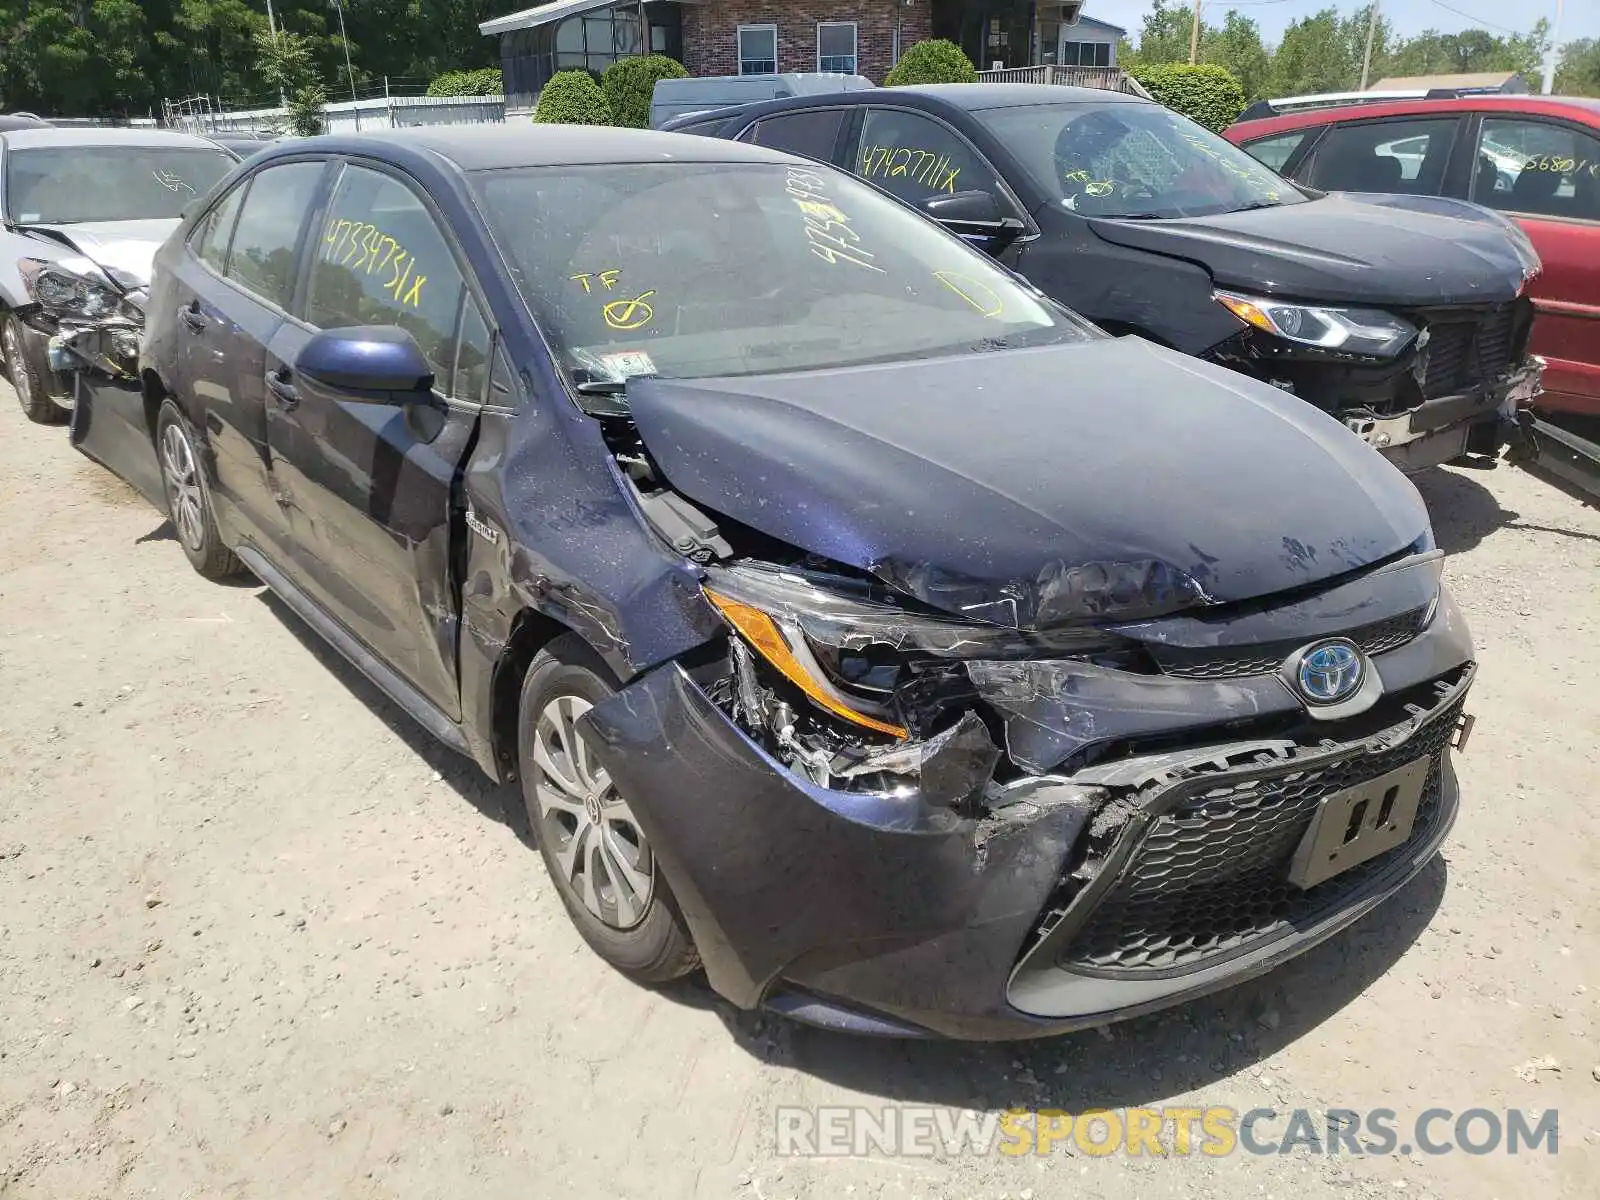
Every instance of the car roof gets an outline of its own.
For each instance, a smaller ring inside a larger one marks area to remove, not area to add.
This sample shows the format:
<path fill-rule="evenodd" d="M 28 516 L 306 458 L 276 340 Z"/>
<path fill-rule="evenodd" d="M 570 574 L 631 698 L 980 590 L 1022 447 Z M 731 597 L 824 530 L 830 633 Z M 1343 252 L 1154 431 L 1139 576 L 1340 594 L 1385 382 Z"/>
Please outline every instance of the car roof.
<path fill-rule="evenodd" d="M 740 143 L 641 129 L 519 122 L 514 124 L 420 127 L 344 135 L 327 135 L 275 144 L 252 159 L 254 163 L 313 152 L 406 158 L 421 150 L 466 172 L 527 166 L 628 164 L 670 161 L 784 163 L 805 161 L 779 152 Z"/>
<path fill-rule="evenodd" d="M 711 125 L 742 116 L 752 120 L 785 112 L 843 105 L 850 106 L 902 104 L 932 111 L 955 109 L 977 111 L 1016 107 L 1078 105 L 1102 103 L 1149 103 L 1138 96 L 1108 90 L 1057 85 L 979 84 L 909 85 L 844 92 L 804 94 L 728 105 L 675 116 L 663 124 L 663 131 L 678 131 L 689 125 Z"/>
<path fill-rule="evenodd" d="M 214 149 L 214 144 L 205 138 L 168 130 L 103 127 L 73 128 L 46 126 L 5 131 L 0 137 L 10 149 L 53 147 L 169 146 Z"/>
<path fill-rule="evenodd" d="M 1247 133 L 1251 141 L 1278 132 L 1287 132 L 1305 127 L 1390 116 L 1450 115 L 1478 111 L 1517 114 L 1573 117 L 1587 124 L 1600 126 L 1600 99 L 1519 94 L 1481 94 L 1447 99 L 1419 99 L 1313 108 L 1236 123 L 1227 132 L 1241 138 Z"/>
<path fill-rule="evenodd" d="M 891 102 L 896 94 L 921 96 L 972 111 L 1010 107 L 1096 103 L 1150 103 L 1132 94 L 1102 89 L 1044 84 L 996 83 L 903 85 L 866 93 L 851 93 L 857 103 Z"/>

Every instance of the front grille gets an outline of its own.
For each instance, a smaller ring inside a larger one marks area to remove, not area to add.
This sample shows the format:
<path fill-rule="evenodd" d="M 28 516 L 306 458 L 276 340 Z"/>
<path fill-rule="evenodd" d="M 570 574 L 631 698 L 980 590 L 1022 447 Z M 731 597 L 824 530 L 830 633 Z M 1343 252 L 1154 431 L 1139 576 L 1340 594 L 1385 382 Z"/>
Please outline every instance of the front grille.
<path fill-rule="evenodd" d="M 1429 399 L 1460 392 L 1493 380 L 1506 370 L 1512 359 L 1515 310 L 1513 305 L 1507 304 L 1482 313 L 1440 314 L 1424 322 L 1430 336 L 1426 346 L 1427 361 L 1423 384 L 1424 398 Z"/>
<path fill-rule="evenodd" d="M 1312 923 L 1344 907 L 1377 877 L 1432 835 L 1446 815 L 1441 803 L 1443 759 L 1466 698 L 1463 690 L 1416 735 L 1390 749 L 1346 759 L 1330 766 L 1215 788 L 1154 819 L 1120 875 L 1055 959 L 1060 966 L 1103 976 L 1193 970 L 1249 949 L 1258 943 Z M 1425 756 L 1432 762 L 1410 840 L 1305 891 L 1286 881 L 1292 857 L 1321 800 L 1338 791 L 1360 784 Z"/>
<path fill-rule="evenodd" d="M 1232 678 L 1273 673 L 1289 655 L 1307 644 L 1307 639 L 1231 647 L 1192 648 L 1149 645 L 1148 649 L 1162 673 L 1178 677 L 1196 679 Z M 1407 643 L 1421 631 L 1428 610 L 1422 607 L 1339 634 L 1329 635 L 1347 637 L 1369 656 L 1384 653 Z"/>

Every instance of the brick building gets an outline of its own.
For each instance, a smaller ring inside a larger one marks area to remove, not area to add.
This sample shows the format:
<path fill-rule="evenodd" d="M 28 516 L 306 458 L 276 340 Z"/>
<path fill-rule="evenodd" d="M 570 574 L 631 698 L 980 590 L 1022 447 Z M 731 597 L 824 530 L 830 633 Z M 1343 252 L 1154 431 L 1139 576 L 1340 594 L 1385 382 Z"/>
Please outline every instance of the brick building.
<path fill-rule="evenodd" d="M 508 104 L 513 108 L 528 106 L 555 71 L 584 68 L 597 76 L 617 58 L 654 51 L 679 59 L 694 76 L 811 72 L 857 73 L 880 83 L 906 47 L 935 36 L 959 43 L 979 68 L 1058 62 L 1064 49 L 1077 61 L 1079 38 L 1115 42 L 1116 28 L 1085 19 L 1082 34 L 1076 33 L 1082 0 L 556 0 L 480 24 L 482 34 L 499 37 Z"/>

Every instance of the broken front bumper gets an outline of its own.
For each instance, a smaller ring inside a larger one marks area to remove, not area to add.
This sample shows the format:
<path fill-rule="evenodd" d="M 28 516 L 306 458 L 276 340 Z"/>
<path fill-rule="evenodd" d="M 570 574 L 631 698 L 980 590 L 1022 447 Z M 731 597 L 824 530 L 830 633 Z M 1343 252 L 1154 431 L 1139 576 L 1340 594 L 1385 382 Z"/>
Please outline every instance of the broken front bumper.
<path fill-rule="evenodd" d="M 1458 804 L 1448 747 L 1472 676 L 1470 664 L 1400 693 L 1386 717 L 1345 741 L 1231 743 L 1117 762 L 1113 769 L 1031 777 L 1007 789 L 981 820 L 966 818 L 910 789 L 891 795 L 829 790 L 787 770 L 738 728 L 679 665 L 669 664 L 643 677 L 584 717 L 605 766 L 629 800 L 698 946 L 712 987 L 742 1008 L 763 1005 L 811 1022 L 870 1033 L 986 1039 L 1064 1032 L 1176 1003 L 1264 971 L 1346 926 L 1402 886 L 1437 851 Z M 1428 780 L 1411 835 L 1400 846 L 1298 894 L 1286 881 L 1291 859 L 1322 798 L 1423 758 Z"/>
<path fill-rule="evenodd" d="M 1343 418 L 1347 427 L 1405 471 L 1412 472 L 1447 462 L 1468 452 L 1495 457 L 1504 446 L 1517 444 L 1521 436 L 1517 414 L 1541 394 L 1545 360 L 1533 355 L 1516 368 L 1505 373 L 1491 385 L 1468 392 L 1437 397 L 1403 413 L 1385 418 L 1348 414 Z"/>

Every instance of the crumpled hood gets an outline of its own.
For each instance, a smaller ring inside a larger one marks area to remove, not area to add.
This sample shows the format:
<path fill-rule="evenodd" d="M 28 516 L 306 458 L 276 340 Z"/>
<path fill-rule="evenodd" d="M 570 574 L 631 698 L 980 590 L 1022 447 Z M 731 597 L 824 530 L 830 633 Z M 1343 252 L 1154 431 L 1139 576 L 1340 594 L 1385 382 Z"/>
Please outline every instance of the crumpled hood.
<path fill-rule="evenodd" d="M 1378 307 L 1424 306 L 1446 303 L 1496 303 L 1513 299 L 1541 262 L 1524 233 L 1513 224 L 1484 208 L 1449 198 L 1334 193 L 1309 202 L 1198 218 L 1145 221 L 1090 220 L 1094 232 L 1108 242 L 1196 262 L 1209 270 L 1216 284 L 1259 294 Z"/>
<path fill-rule="evenodd" d="M 64 239 L 70 247 L 102 267 L 121 272 L 120 282 L 129 287 L 145 286 L 149 284 L 155 252 L 181 222 L 178 218 L 125 221 L 86 222 L 61 225 L 28 225 L 29 231 L 47 231 L 39 234 L 40 240 L 51 246 L 61 245 L 57 238 Z"/>
<path fill-rule="evenodd" d="M 1329 416 L 1265 384 L 1130 337 L 1061 346 L 791 374 L 692 380 L 634 378 L 627 393 L 639 434 L 671 486 L 704 507 L 793 546 L 867 571 L 926 603 L 973 618 L 1025 628 L 1091 618 L 1131 618 L 1272 594 L 1349 572 L 1408 548 L 1429 528 L 1423 501 L 1402 474 Z"/>

